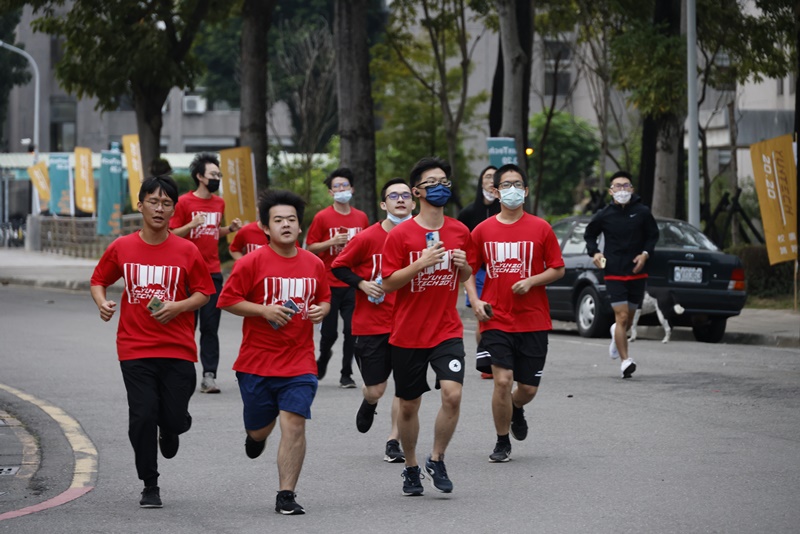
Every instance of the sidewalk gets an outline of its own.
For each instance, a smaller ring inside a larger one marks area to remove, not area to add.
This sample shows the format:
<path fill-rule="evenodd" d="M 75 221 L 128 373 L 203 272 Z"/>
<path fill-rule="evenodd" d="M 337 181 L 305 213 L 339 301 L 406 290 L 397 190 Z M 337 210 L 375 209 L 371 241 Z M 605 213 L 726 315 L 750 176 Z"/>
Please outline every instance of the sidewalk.
<path fill-rule="evenodd" d="M 90 287 L 90 278 L 97 261 L 45 253 L 28 252 L 23 249 L 7 248 L 0 248 L 0 284 L 25 285 L 44 288 L 54 288 L 88 292 Z M 745 344 L 777 347 L 800 348 L 800 315 L 788 310 L 774 310 L 745 308 L 740 315 L 729 319 L 723 343 Z M 641 339 L 659 339 L 663 334 L 660 327 L 640 327 Z M 690 329 L 680 327 L 673 330 L 672 340 L 694 340 Z M 567 332 L 576 330 L 574 323 L 554 321 L 554 332 Z M 474 322 L 472 311 L 463 307 L 463 298 L 459 298 L 461 314 L 466 323 Z M 114 288 L 121 291 L 123 287 L 122 282 L 118 281 Z"/>

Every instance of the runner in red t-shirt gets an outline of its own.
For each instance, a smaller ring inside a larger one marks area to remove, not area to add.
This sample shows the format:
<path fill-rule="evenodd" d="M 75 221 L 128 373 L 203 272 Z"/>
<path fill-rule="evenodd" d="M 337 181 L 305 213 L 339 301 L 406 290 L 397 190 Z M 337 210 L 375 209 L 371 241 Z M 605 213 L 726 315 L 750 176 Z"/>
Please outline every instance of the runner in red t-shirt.
<path fill-rule="evenodd" d="M 235 261 L 240 259 L 245 255 L 268 244 L 266 235 L 257 221 L 255 221 L 245 225 L 238 231 L 229 247 L 229 251 L 232 257 Z"/>
<path fill-rule="evenodd" d="M 278 451 L 279 490 L 276 502 L 276 512 L 289 515 L 304 513 L 304 509 L 295 501 L 295 490 L 306 451 L 305 421 L 311 417 L 310 409 L 318 386 L 314 356 L 313 325 L 321 322 L 330 309 L 330 291 L 323 262 L 308 251 L 296 247 L 305 202 L 295 194 L 284 191 L 269 191 L 258 201 L 262 226 L 269 230 L 269 244 L 237 261 L 227 283 L 220 296 L 218 305 L 230 313 L 244 317 L 242 345 L 234 366 L 244 406 L 244 425 L 246 430 L 245 451 L 248 457 L 256 458 L 263 452 L 268 437 L 280 417 L 281 436 Z"/>
<path fill-rule="evenodd" d="M 429 390 L 426 377 L 428 364 L 434 369 L 441 392 L 441 407 L 435 423 L 433 449 L 424 466 L 436 490 L 447 493 L 453 490 L 444 463 L 444 454 L 456 427 L 459 415 L 464 369 L 463 327 L 456 308 L 460 283 L 469 279 L 473 254 L 467 226 L 444 215 L 444 206 L 451 195 L 450 165 L 437 158 L 422 158 L 410 173 L 411 193 L 420 199 L 420 211 L 417 217 L 398 226 L 387 237 L 383 253 L 383 286 L 387 293 L 397 290 L 393 328 L 390 339 L 396 396 L 400 398 L 398 425 L 405 457 L 403 494 L 420 496 L 423 492 L 416 452 L 419 429 L 419 410 L 422 394 Z"/>
<path fill-rule="evenodd" d="M 91 293 L 103 321 L 109 321 L 116 312 L 116 302 L 107 298 L 106 288 L 124 277 L 125 288 L 122 294 L 117 336 L 117 350 L 128 399 L 129 413 L 129 437 L 134 450 L 138 476 L 144 483 L 140 506 L 149 508 L 162 507 L 158 483 L 157 449 L 159 445 L 165 458 L 173 458 L 179 449 L 179 435 L 189 430 L 192 421 L 187 408 L 196 384 L 197 347 L 194 336 L 194 311 L 207 302 L 215 289 L 204 260 L 195 246 L 169 233 L 168 226 L 178 200 L 177 186 L 170 176 L 145 179 L 140 188 L 138 210 L 143 216 L 143 228 L 138 232 L 117 239 L 111 243 L 99 261 L 91 278 Z"/>
<path fill-rule="evenodd" d="M 219 343 L 218 332 L 221 312 L 217 309 L 216 303 L 223 284 L 218 248 L 219 239 L 241 228 L 241 220 L 236 218 L 227 226 L 221 226 L 226 204 L 222 198 L 214 194 L 219 188 L 222 175 L 219 168 L 219 160 L 213 154 L 203 153 L 196 155 L 190 166 L 190 172 L 197 187 L 195 191 L 182 195 L 176 207 L 175 215 L 170 222 L 170 228 L 175 235 L 189 239 L 197 246 L 207 263 L 216 287 L 216 291 L 207 304 L 200 308 L 196 314 L 196 318 L 200 331 L 200 359 L 203 369 L 203 376 L 200 389 L 201 393 L 220 393 L 215 381 L 219 362 Z"/>
<path fill-rule="evenodd" d="M 536 395 L 547 355 L 548 331 L 552 328 L 545 286 L 564 276 L 564 265 L 558 240 L 548 222 L 523 211 L 524 200 L 528 193 L 527 178 L 521 168 L 513 164 L 503 166 L 494 173 L 494 183 L 501 206 L 500 213 L 479 224 L 472 232 L 472 241 L 477 254 L 473 268 L 486 264 L 486 277 L 482 294 L 478 296 L 474 276 L 465 284 L 472 308 L 479 322 L 481 337 L 477 350 L 477 370 L 493 373 L 494 389 L 491 407 L 498 440 L 489 462 L 506 462 L 510 459 L 511 447 L 508 430 L 519 442 L 526 438 L 528 431 L 523 409 Z M 518 386 L 511 392 L 515 380 Z"/>
<path fill-rule="evenodd" d="M 331 311 L 321 325 L 320 354 L 317 364 L 318 368 L 318 377 L 321 381 L 326 374 L 328 363 L 332 355 L 332 348 L 338 336 L 338 316 L 341 315 L 343 322 L 343 331 L 342 364 L 340 380 L 340 388 L 356 388 L 355 383 L 352 378 L 352 362 L 354 351 L 354 341 L 351 332 L 351 322 L 355 304 L 355 290 L 334 276 L 330 271 L 333 260 L 356 234 L 369 226 L 368 218 L 364 212 L 350 206 L 353 190 L 352 186 L 354 177 L 351 169 L 341 168 L 335 170 L 327 176 L 324 182 L 334 200 L 333 205 L 318 212 L 313 219 L 306 237 L 306 248 L 323 259 L 328 272 L 328 279 L 332 290 Z"/>
<path fill-rule="evenodd" d="M 386 295 L 382 288 L 382 252 L 386 238 L 395 226 L 411 218 L 415 206 L 408 184 L 402 179 L 396 178 L 386 182 L 381 191 L 381 208 L 387 212 L 387 218 L 358 234 L 335 259 L 332 265 L 333 274 L 356 290 L 356 303 L 352 321 L 352 333 L 355 337 L 355 357 L 364 381 L 363 394 L 364 398 L 356 416 L 356 424 L 359 431 L 365 434 L 372 425 L 378 401 L 384 395 L 391 370 L 391 352 L 389 341 L 396 293 Z M 394 396 L 391 412 L 391 429 L 385 448 L 384 460 L 391 463 L 402 462 L 405 458 L 400 447 L 396 418 L 400 400 Z"/>

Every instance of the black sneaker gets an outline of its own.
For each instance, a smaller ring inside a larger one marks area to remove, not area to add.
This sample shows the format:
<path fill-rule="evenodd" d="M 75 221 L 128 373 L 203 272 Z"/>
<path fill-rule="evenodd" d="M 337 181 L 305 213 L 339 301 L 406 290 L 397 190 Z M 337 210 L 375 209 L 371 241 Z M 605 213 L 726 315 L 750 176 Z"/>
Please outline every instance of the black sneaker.
<path fill-rule="evenodd" d="M 524 414 L 524 408 L 518 408 L 512 404 L 513 411 L 512 412 L 512 420 L 510 428 L 510 433 L 516 440 L 521 441 L 525 440 L 528 434 L 528 426 Z"/>
<path fill-rule="evenodd" d="M 403 484 L 403 495 L 408 496 L 421 496 L 425 492 L 420 479 L 425 477 L 424 476 L 421 471 L 419 466 L 408 466 L 410 467 L 405 467 L 401 475 L 404 481 Z"/>
<path fill-rule="evenodd" d="M 369 404 L 366 399 L 364 399 L 356 415 L 356 425 L 359 432 L 364 433 L 369 431 L 373 423 L 375 414 L 376 414 L 377 403 L 373 405 Z"/>
<path fill-rule="evenodd" d="M 453 485 L 448 476 L 445 465 L 443 460 L 437 461 L 433 461 L 430 456 L 429 456 L 425 464 L 425 468 L 428 475 L 435 490 L 445 493 L 450 493 L 453 489 Z"/>
<path fill-rule="evenodd" d="M 356 388 L 356 384 L 352 378 L 353 377 L 347 376 L 342 376 L 340 380 L 340 388 L 347 389 L 352 389 Z"/>
<path fill-rule="evenodd" d="M 163 457 L 167 459 L 171 459 L 177 454 L 179 447 L 179 438 L 178 434 L 168 433 L 159 428 L 159 435 L 158 439 L 159 447 Z"/>
<path fill-rule="evenodd" d="M 275 508 L 276 512 L 285 515 L 301 515 L 305 513 L 304 508 L 295 501 L 296 494 L 293 491 L 283 490 L 278 492 L 276 499 L 276 506 Z"/>
<path fill-rule="evenodd" d="M 318 370 L 317 373 L 317 378 L 318 380 L 322 380 L 326 374 L 327 366 L 327 360 L 320 359 L 316 362 Z"/>
<path fill-rule="evenodd" d="M 489 462 L 492 463 L 508 462 L 510 459 L 511 447 L 510 443 L 504 443 L 497 441 L 496 445 L 493 452 L 489 457 Z"/>
<path fill-rule="evenodd" d="M 139 503 L 141 508 L 161 508 L 163 505 L 160 496 L 160 488 L 157 486 L 145 486 L 141 494 L 141 498 Z"/>
<path fill-rule="evenodd" d="M 261 455 L 265 448 L 266 440 L 261 441 L 257 441 L 247 435 L 245 443 L 245 448 L 246 454 L 249 458 L 254 459 Z"/>
<path fill-rule="evenodd" d="M 393 439 L 386 442 L 385 454 L 384 461 L 390 463 L 397 463 L 405 461 L 405 456 L 401 448 L 398 440 Z"/>

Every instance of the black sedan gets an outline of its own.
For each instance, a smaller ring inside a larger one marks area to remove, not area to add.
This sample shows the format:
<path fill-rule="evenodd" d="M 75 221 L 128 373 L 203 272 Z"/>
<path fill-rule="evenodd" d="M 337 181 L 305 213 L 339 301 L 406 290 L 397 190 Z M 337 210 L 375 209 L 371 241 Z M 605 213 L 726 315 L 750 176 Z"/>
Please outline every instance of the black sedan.
<path fill-rule="evenodd" d="M 659 307 L 672 326 L 691 326 L 695 337 L 699 341 L 713 343 L 719 342 L 724 334 L 728 317 L 739 315 L 746 299 L 744 270 L 738 257 L 721 252 L 704 234 L 686 222 L 670 219 L 657 219 L 660 235 L 653 256 L 648 262 L 647 292 L 658 301 Z M 551 319 L 576 322 L 580 335 L 584 337 L 607 337 L 614 317 L 607 294 L 602 271 L 594 266 L 591 258 L 587 255 L 584 233 L 590 217 L 581 216 L 562 219 L 552 226 L 561 245 L 566 271 L 563 278 L 547 287 Z M 640 324 L 658 324 L 654 315 L 641 317 Z M 682 314 L 675 313 L 675 304 L 684 309 Z M 599 248 L 603 250 L 602 235 Z"/>

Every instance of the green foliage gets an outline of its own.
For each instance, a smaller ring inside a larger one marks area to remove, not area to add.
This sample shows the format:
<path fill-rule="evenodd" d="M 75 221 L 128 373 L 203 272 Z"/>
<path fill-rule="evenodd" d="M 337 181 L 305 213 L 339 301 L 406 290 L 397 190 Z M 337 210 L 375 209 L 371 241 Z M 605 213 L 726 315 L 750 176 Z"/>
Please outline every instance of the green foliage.
<path fill-rule="evenodd" d="M 241 49 L 240 45 L 242 20 L 238 16 L 233 18 L 206 22 L 201 26 L 201 31 L 195 44 L 194 53 L 205 68 L 204 72 L 198 84 L 205 88 L 205 96 L 210 102 L 225 101 L 233 109 L 239 109 L 241 92 L 240 85 L 240 61 Z"/>
<path fill-rule="evenodd" d="M 576 201 L 574 192 L 586 178 L 590 177 L 599 157 L 599 147 L 595 128 L 585 121 L 564 112 L 555 112 L 550 123 L 545 145 L 543 149 L 539 149 L 547 117 L 545 113 L 538 113 L 530 119 L 530 139 L 537 149 L 531 157 L 531 185 L 534 190 L 538 169 L 542 168 L 542 181 L 540 205 L 549 213 L 572 213 Z"/>
<path fill-rule="evenodd" d="M 27 84 L 32 78 L 32 74 L 28 72 L 28 62 L 26 58 L 17 53 L 0 47 L 0 125 L 5 124 L 8 110 L 9 94 L 14 86 Z M 0 40 L 18 48 L 24 49 L 24 45 L 15 42 L 15 31 L 21 17 L 21 9 L 16 9 L 5 12 L 0 12 Z M 0 150 L 9 151 L 8 141 L 0 137 Z M 2 128 L 0 128 L 0 135 L 2 135 Z M 33 125 L 30 126 L 32 132 Z"/>
<path fill-rule="evenodd" d="M 770 266 L 767 251 L 765 245 L 743 245 L 726 249 L 726 252 L 738 256 L 742 261 L 745 270 L 746 288 L 748 295 L 768 298 L 791 294 L 793 289 L 794 266 L 792 262 L 785 262 Z"/>

